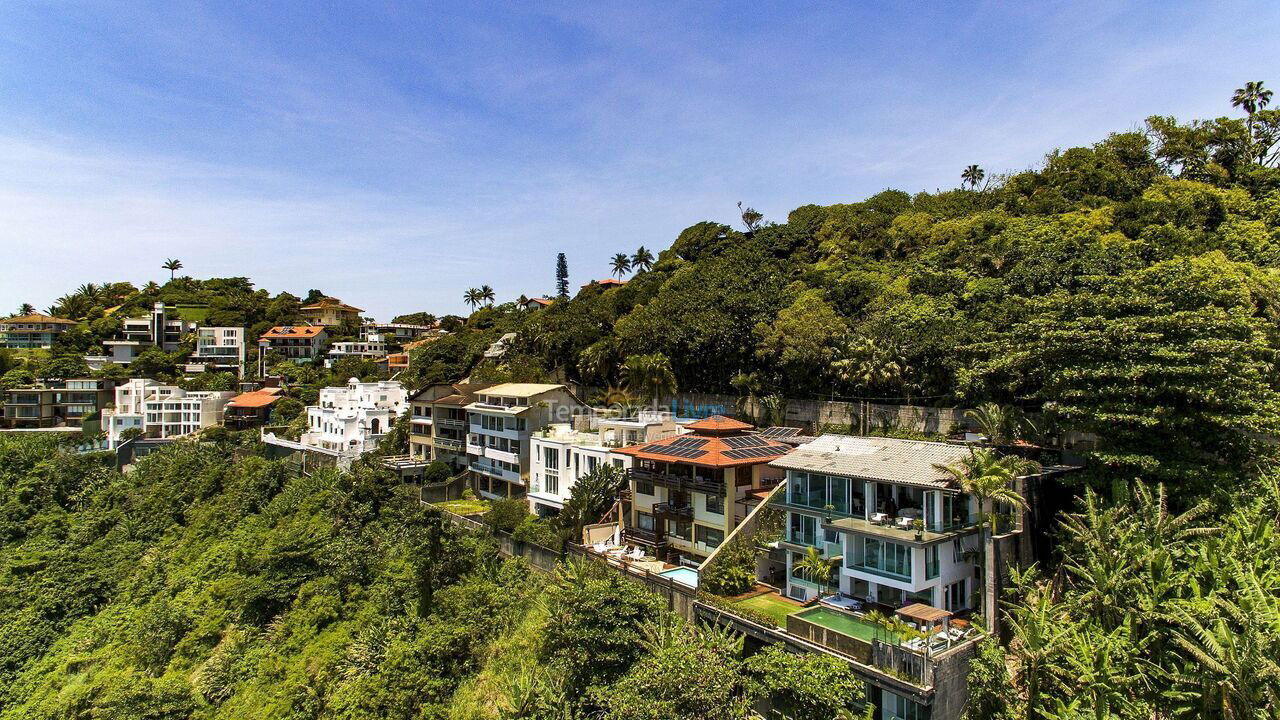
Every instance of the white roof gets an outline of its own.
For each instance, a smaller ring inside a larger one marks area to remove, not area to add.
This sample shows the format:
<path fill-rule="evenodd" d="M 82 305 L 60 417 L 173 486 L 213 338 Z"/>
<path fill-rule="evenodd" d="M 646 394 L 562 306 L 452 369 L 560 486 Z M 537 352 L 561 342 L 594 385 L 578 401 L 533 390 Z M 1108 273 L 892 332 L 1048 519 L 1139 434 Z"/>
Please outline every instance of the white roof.
<path fill-rule="evenodd" d="M 826 434 L 769 463 L 781 468 L 861 479 L 939 489 L 951 488 L 954 484 L 949 474 L 938 467 L 956 463 L 967 457 L 970 451 L 968 447 L 944 443 L 884 438 Z"/>
<path fill-rule="evenodd" d="M 559 384 L 513 383 L 504 383 L 476 391 L 480 395 L 526 398 L 531 397 L 550 391 L 565 387 Z"/>

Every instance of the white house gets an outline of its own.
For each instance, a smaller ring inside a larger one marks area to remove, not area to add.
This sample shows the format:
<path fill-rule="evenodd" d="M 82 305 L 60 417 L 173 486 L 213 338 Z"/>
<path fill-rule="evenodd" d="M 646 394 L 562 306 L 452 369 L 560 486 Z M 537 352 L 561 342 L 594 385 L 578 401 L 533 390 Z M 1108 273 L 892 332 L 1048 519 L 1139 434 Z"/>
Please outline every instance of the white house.
<path fill-rule="evenodd" d="M 595 429 L 575 430 L 570 423 L 552 423 L 530 436 L 530 482 L 527 495 L 531 511 L 543 516 L 559 512 L 570 495 L 576 481 L 604 464 L 625 468 L 630 458 L 612 453 L 614 448 L 662 439 L 683 432 L 669 412 L 642 411 L 635 418 L 582 417 Z"/>
<path fill-rule="evenodd" d="M 980 542 L 977 525 L 978 504 L 959 489 L 952 478 L 938 467 L 959 462 L 969 454 L 967 446 L 886 438 L 824 435 L 769 463 L 787 472 L 786 498 L 781 506 L 788 512 L 782 545 L 788 552 L 788 596 L 805 601 L 820 593 L 834 591 L 796 569 L 796 563 L 813 546 L 829 559 L 839 558 L 838 589 L 848 595 L 896 608 L 909 603 L 921 603 L 954 612 L 971 608 L 971 597 L 978 586 L 975 561 Z"/>
<path fill-rule="evenodd" d="M 115 388 L 115 407 L 104 411 L 102 419 L 103 429 L 107 433 L 109 447 L 114 448 L 122 441 L 125 431 L 139 428 L 147 437 L 168 438 L 177 437 L 197 432 L 207 427 L 221 423 L 226 405 L 237 393 L 229 391 L 188 391 L 176 386 L 161 384 L 153 380 L 135 378 Z"/>
<path fill-rule="evenodd" d="M 473 402 L 467 405 L 468 427 L 466 451 L 475 486 L 480 495 L 488 498 L 525 497 L 530 465 L 529 439 L 532 433 L 553 422 L 568 421 L 583 410 L 582 405 L 566 387 L 556 384 L 504 383 L 477 391 Z"/>
<path fill-rule="evenodd" d="M 302 435 L 302 444 L 331 451 L 357 455 L 375 449 L 378 442 L 400 415 L 408 409 L 407 393 L 402 384 L 395 381 L 361 382 L 352 377 L 346 386 L 320 389 L 318 405 L 308 407 L 308 431 Z"/>
<path fill-rule="evenodd" d="M 325 363 L 326 367 L 332 367 L 335 362 L 344 357 L 353 357 L 371 359 L 377 359 L 386 357 L 388 353 L 388 346 L 383 336 L 372 333 L 365 339 L 358 341 L 343 341 L 335 342 L 330 345 Z"/>
<path fill-rule="evenodd" d="M 201 327 L 196 329 L 196 346 L 185 368 L 188 372 L 217 371 L 233 371 L 243 376 L 246 353 L 245 338 L 245 329 L 238 327 Z"/>

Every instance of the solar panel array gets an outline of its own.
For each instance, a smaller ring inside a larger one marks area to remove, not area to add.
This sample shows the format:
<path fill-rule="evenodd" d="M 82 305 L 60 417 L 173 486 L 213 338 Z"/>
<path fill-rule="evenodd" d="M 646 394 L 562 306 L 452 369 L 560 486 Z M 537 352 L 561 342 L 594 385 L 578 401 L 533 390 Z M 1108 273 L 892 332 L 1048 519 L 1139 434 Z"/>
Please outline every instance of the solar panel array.
<path fill-rule="evenodd" d="M 761 447 L 751 447 L 739 448 L 725 451 L 723 454 L 727 457 L 737 460 L 752 458 L 772 457 L 784 454 L 783 450 L 774 446 L 765 446 Z"/>
<path fill-rule="evenodd" d="M 699 449 L 708 442 L 706 438 L 689 438 L 681 437 L 668 444 L 653 444 L 642 448 L 641 452 L 683 459 L 694 459 L 707 454 L 705 450 Z"/>
<path fill-rule="evenodd" d="M 800 434 L 802 428 L 782 426 L 773 426 L 759 431 L 759 435 L 763 437 L 772 438 L 794 437 Z"/>
<path fill-rule="evenodd" d="M 752 435 L 740 436 L 727 437 L 723 439 L 724 443 L 731 448 L 763 447 L 768 445 L 768 441 L 760 437 Z"/>

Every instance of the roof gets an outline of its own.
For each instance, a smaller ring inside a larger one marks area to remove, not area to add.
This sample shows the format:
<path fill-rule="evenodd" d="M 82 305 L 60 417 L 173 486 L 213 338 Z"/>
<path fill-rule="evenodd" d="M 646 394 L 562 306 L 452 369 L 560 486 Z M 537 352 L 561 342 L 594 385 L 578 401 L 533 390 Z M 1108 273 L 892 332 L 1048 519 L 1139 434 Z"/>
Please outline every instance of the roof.
<path fill-rule="evenodd" d="M 564 388 L 562 384 L 516 383 L 504 383 L 483 388 L 485 394 L 510 397 L 525 398 L 533 397 L 554 390 Z"/>
<path fill-rule="evenodd" d="M 897 610 L 896 614 L 912 620 L 931 624 L 950 617 L 954 614 L 945 610 L 922 603 L 913 603 Z"/>
<path fill-rule="evenodd" d="M 580 287 L 585 288 L 593 284 L 596 284 L 607 287 L 612 286 L 623 286 L 628 282 L 609 277 L 599 280 L 594 280 Z"/>
<path fill-rule="evenodd" d="M 753 434 L 742 434 L 728 435 L 696 430 L 692 433 L 678 435 L 651 442 L 618 449 L 613 451 L 637 458 L 661 462 L 687 464 L 715 467 L 731 467 L 756 465 L 774 460 L 791 451 L 790 446 Z"/>
<path fill-rule="evenodd" d="M 272 328 L 261 336 L 264 339 L 287 338 L 312 338 L 325 330 L 324 326 L 278 326 Z"/>
<path fill-rule="evenodd" d="M 462 406 L 473 402 L 475 393 L 493 385 L 492 383 L 452 383 L 451 387 L 453 392 L 427 402 L 431 404 Z M 419 396 L 434 386 L 428 385 L 410 397 L 411 401 L 417 400 Z"/>
<path fill-rule="evenodd" d="M 34 323 L 57 324 L 74 325 L 78 324 L 77 322 L 40 313 L 32 313 L 28 314 L 10 317 L 0 321 L 4 323 Z"/>
<path fill-rule="evenodd" d="M 755 429 L 753 425 L 722 415 L 712 415 L 712 416 L 698 420 L 686 426 L 688 429 L 710 433 L 738 432 Z"/>
<path fill-rule="evenodd" d="M 365 310 L 341 302 L 340 299 L 331 297 L 321 297 L 314 303 L 300 307 L 301 310 L 313 310 L 333 308 L 356 312 L 362 312 Z"/>
<path fill-rule="evenodd" d="M 947 489 L 955 486 L 951 476 L 939 467 L 959 462 L 969 455 L 969 447 L 944 443 L 884 438 L 826 434 L 808 443 L 801 445 L 792 453 L 772 463 L 775 467 L 937 489 Z"/>
<path fill-rule="evenodd" d="M 249 408 L 254 408 L 267 406 L 272 404 L 281 398 L 280 392 L 280 388 L 266 388 L 241 394 L 232 398 L 228 403 L 228 407 Z"/>
<path fill-rule="evenodd" d="M 541 306 L 548 306 L 553 303 L 553 300 L 543 297 L 537 298 L 530 298 L 526 300 L 524 304 L 527 306 L 531 303 L 535 303 Z"/>

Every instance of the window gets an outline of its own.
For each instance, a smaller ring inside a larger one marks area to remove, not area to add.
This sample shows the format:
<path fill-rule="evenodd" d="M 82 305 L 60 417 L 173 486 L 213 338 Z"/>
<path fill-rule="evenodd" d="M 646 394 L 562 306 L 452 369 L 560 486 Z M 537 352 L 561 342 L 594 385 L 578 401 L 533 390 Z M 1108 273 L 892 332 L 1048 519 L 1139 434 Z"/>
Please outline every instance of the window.
<path fill-rule="evenodd" d="M 925 549 L 926 566 L 925 567 L 926 579 L 934 579 L 939 576 L 940 568 L 940 558 L 939 545 L 933 545 Z"/>
<path fill-rule="evenodd" d="M 788 540 L 794 543 L 811 546 L 816 546 L 817 529 L 818 523 L 816 518 L 791 512 L 790 516 Z"/>
<path fill-rule="evenodd" d="M 544 447 L 544 467 L 549 470 L 559 470 L 559 452 L 557 448 L 549 447 Z"/>
<path fill-rule="evenodd" d="M 520 431 L 525 431 L 527 428 L 527 420 L 524 418 L 515 418 L 515 430 Z"/>
<path fill-rule="evenodd" d="M 554 474 L 548 474 L 546 477 L 546 484 L 545 482 L 546 492 L 559 495 L 559 489 L 558 476 Z"/>
<path fill-rule="evenodd" d="M 642 530 L 653 531 L 655 527 L 654 517 L 651 513 L 641 512 L 637 512 L 637 527 Z"/>
<path fill-rule="evenodd" d="M 876 538 L 862 537 L 855 539 L 853 553 L 846 561 L 847 567 L 907 580 L 911 579 L 911 548 L 906 546 Z"/>
<path fill-rule="evenodd" d="M 692 538 L 692 523 L 688 521 L 668 521 L 669 535 L 688 541 Z"/>
<path fill-rule="evenodd" d="M 885 713 L 883 717 L 887 720 L 929 720 L 930 716 L 929 707 L 921 705 L 913 700 L 899 696 L 889 691 L 885 691 L 883 701 Z"/>
<path fill-rule="evenodd" d="M 599 464 L 599 458 L 594 456 L 587 456 L 587 469 L 588 473 L 592 472 L 596 470 Z"/>
<path fill-rule="evenodd" d="M 724 498 L 717 495 L 709 494 L 705 496 L 705 509 L 708 514 L 724 515 Z"/>
<path fill-rule="evenodd" d="M 636 480 L 636 493 L 639 495 L 655 496 L 655 490 L 653 482 L 648 481 Z"/>
<path fill-rule="evenodd" d="M 722 530 L 703 526 L 698 524 L 695 528 L 695 538 L 696 542 L 705 544 L 710 547 L 717 547 L 723 542 L 724 534 Z"/>

